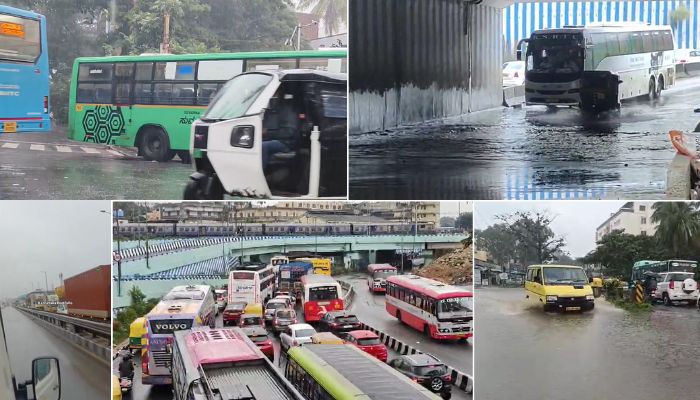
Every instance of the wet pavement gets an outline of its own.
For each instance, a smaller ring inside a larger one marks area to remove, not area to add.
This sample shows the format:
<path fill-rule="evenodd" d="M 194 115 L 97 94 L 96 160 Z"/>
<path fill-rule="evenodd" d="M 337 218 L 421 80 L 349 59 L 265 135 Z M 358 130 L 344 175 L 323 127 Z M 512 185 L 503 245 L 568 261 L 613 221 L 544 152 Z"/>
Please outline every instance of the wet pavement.
<path fill-rule="evenodd" d="M 675 153 L 668 137 L 668 131 L 674 129 L 692 132 L 700 118 L 692 110 L 700 105 L 700 77 L 679 80 L 673 88 L 663 92 L 661 99 L 651 104 L 647 101 L 635 100 L 624 102 L 619 113 L 611 113 L 598 117 L 584 116 L 576 109 L 560 109 L 556 112 L 548 112 L 544 106 L 505 108 L 479 112 L 438 122 L 427 123 L 381 132 L 350 135 L 350 195 L 352 199 L 528 199 L 554 198 L 659 199 L 665 196 L 666 170 Z"/>
<path fill-rule="evenodd" d="M 651 313 L 630 313 L 617 308 L 602 299 L 596 299 L 596 307 L 592 312 L 567 314 L 545 313 L 539 309 L 529 309 L 524 306 L 524 289 L 485 288 L 475 290 L 477 347 L 475 365 L 475 398 L 482 400 L 518 399 L 523 400 L 566 400 L 574 398 L 603 398 L 607 400 L 646 399 L 686 399 L 697 398 L 700 351 L 700 313 L 696 308 L 655 306 Z"/>
<path fill-rule="evenodd" d="M 448 365 L 467 374 L 473 374 L 473 353 L 472 338 L 466 342 L 442 342 L 434 340 L 418 331 L 399 323 L 397 319 L 388 314 L 385 308 L 385 296 L 380 294 L 372 294 L 367 288 L 367 275 L 361 274 L 355 274 L 350 276 L 338 278 L 352 284 L 355 291 L 355 296 L 351 309 L 361 321 L 395 338 L 424 352 L 432 354 Z"/>
<path fill-rule="evenodd" d="M 193 169 L 190 165 L 183 164 L 177 159 L 168 163 L 149 162 L 135 156 L 135 149 L 89 144 L 68 140 L 62 128 L 56 127 L 52 133 L 39 133 L 5 134 L 0 135 L 0 199 L 108 199 L 112 200 L 127 199 L 181 199 L 185 185 Z"/>
<path fill-rule="evenodd" d="M 59 358 L 61 374 L 61 398 L 75 400 L 90 400 L 107 398 L 110 386 L 110 374 L 107 362 L 102 362 L 74 345 L 70 342 L 48 331 L 14 308 L 8 307 L 2 309 L 8 352 L 12 366 L 12 370 L 18 382 L 23 382 L 32 379 L 31 366 L 33 358 L 49 356 Z"/>

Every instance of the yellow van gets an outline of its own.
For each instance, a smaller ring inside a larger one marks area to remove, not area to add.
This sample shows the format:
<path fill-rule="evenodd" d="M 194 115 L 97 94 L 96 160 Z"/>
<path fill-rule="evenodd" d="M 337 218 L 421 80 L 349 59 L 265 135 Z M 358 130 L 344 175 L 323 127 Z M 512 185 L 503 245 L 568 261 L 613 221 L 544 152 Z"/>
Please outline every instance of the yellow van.
<path fill-rule="evenodd" d="M 251 303 L 246 306 L 244 310 L 243 314 L 251 314 L 259 316 L 262 318 L 263 316 L 263 308 L 262 304 L 258 303 Z"/>
<path fill-rule="evenodd" d="M 139 317 L 131 323 L 130 327 L 129 338 L 129 349 L 140 349 L 142 346 L 142 337 L 147 334 L 146 323 L 145 317 Z"/>
<path fill-rule="evenodd" d="M 527 271 L 525 285 L 525 292 L 526 302 L 532 306 L 541 307 L 546 311 L 554 310 L 567 311 L 585 311 L 594 309 L 594 295 L 587 276 L 582 267 L 566 265 L 530 265 Z"/>
<path fill-rule="evenodd" d="M 322 333 L 317 333 L 311 336 L 312 343 L 317 344 L 344 344 L 345 342 L 337 336 L 332 333 L 328 332 L 320 332 Z"/>

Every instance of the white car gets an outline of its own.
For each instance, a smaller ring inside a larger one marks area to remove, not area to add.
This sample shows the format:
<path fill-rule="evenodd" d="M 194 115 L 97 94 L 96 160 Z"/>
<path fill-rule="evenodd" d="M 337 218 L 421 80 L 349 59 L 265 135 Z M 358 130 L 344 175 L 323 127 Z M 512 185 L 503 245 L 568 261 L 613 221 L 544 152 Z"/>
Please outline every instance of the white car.
<path fill-rule="evenodd" d="M 677 49 L 675 55 L 677 64 L 687 64 L 696 63 L 700 62 L 700 50 L 690 49 Z"/>
<path fill-rule="evenodd" d="M 503 69 L 502 73 L 503 79 L 503 87 L 515 86 L 519 86 L 524 84 L 525 78 L 525 61 L 511 61 L 503 64 Z"/>
<path fill-rule="evenodd" d="M 666 272 L 659 274 L 660 278 L 657 284 L 657 288 L 655 294 L 655 300 L 661 300 L 666 305 L 670 305 L 675 302 L 686 302 L 690 305 L 697 303 L 700 297 L 700 293 L 697 282 L 693 279 L 694 275 L 692 272 Z"/>
<path fill-rule="evenodd" d="M 274 298 L 267 302 L 265 306 L 264 317 L 265 323 L 267 324 L 271 323 L 274 318 L 275 310 L 278 309 L 291 308 L 290 303 L 286 299 Z"/>
<path fill-rule="evenodd" d="M 317 332 L 311 325 L 302 323 L 303 324 L 290 324 L 280 335 L 280 343 L 282 350 L 287 351 L 289 348 L 301 345 L 307 343 L 311 343 L 311 336 L 317 333 Z"/>
<path fill-rule="evenodd" d="M 289 303 L 291 308 L 294 308 L 296 303 L 296 300 L 294 296 L 286 294 L 277 294 L 274 299 L 282 299 L 288 302 Z"/>

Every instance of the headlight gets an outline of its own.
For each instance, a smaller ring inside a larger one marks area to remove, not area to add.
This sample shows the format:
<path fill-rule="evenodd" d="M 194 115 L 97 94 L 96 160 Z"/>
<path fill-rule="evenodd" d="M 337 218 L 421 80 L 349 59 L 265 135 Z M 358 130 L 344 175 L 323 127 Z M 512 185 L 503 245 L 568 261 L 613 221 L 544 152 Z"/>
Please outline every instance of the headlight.
<path fill-rule="evenodd" d="M 558 298 L 558 297 L 554 295 L 555 296 L 549 296 L 551 295 L 546 296 L 546 298 L 547 303 L 548 302 L 553 301 L 551 302 L 556 302 Z"/>
<path fill-rule="evenodd" d="M 254 143 L 254 126 L 237 126 L 233 128 L 230 142 L 231 146 L 237 147 L 248 148 L 252 148 Z"/>
<path fill-rule="evenodd" d="M 586 300 L 594 300 L 594 296 L 592 294 L 590 295 L 586 295 Z"/>

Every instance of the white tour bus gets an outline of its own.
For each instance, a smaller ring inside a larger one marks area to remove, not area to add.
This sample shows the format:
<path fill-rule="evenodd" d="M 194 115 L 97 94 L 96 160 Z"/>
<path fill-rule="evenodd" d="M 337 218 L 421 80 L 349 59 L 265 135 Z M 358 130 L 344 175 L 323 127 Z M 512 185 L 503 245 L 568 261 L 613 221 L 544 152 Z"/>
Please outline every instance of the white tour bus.
<path fill-rule="evenodd" d="M 667 89 L 675 83 L 675 62 L 673 33 L 670 26 L 652 26 L 636 23 L 613 25 L 609 24 L 591 25 L 584 27 L 570 27 L 534 31 L 528 39 L 523 39 L 518 45 L 516 58 L 521 59 L 521 44 L 526 43 L 525 97 L 527 105 L 568 106 L 579 106 L 583 111 L 600 112 L 619 108 L 621 100 L 639 96 L 647 96 L 651 99 L 658 98 L 662 90 Z"/>
<path fill-rule="evenodd" d="M 275 276 L 272 265 L 258 264 L 242 265 L 229 273 L 228 292 L 228 305 L 237 302 L 244 301 L 249 304 L 258 303 L 262 304 L 273 297 L 273 293 L 275 288 Z"/>

